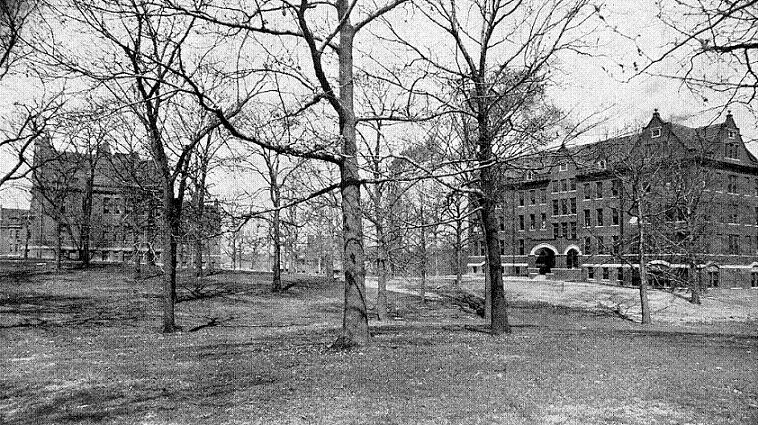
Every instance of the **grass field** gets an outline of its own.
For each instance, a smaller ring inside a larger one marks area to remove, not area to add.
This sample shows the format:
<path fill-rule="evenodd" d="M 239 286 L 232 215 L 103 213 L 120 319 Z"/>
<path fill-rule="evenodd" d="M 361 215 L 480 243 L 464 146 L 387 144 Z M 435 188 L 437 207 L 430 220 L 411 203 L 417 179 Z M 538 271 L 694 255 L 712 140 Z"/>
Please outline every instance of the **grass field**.
<path fill-rule="evenodd" d="M 96 270 L 48 274 L 6 276 L 0 279 L 0 424 L 98 423 L 193 424 L 245 423 L 262 424 L 491 424 L 758 424 L 758 329 L 755 322 L 723 322 L 693 326 L 653 325 L 648 328 L 597 310 L 586 310 L 517 299 L 509 312 L 514 334 L 495 338 L 481 332 L 481 319 L 441 299 L 420 307 L 417 297 L 403 293 L 391 296 L 394 320 L 372 323 L 372 345 L 346 352 L 329 350 L 341 319 L 341 283 L 302 277 L 289 279 L 295 285 L 282 295 L 270 295 L 265 276 L 225 273 L 208 277 L 200 291 L 181 290 L 177 319 L 186 331 L 175 335 L 161 335 L 157 278 L 135 281 L 113 271 Z"/>

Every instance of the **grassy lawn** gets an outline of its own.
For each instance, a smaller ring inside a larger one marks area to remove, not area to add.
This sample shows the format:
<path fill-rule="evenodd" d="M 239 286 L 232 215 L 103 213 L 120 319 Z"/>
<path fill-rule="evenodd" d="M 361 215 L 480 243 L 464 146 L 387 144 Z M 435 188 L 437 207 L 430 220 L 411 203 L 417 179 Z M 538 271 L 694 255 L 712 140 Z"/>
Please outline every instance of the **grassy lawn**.
<path fill-rule="evenodd" d="M 471 313 L 437 299 L 422 307 L 414 296 L 397 294 L 391 297 L 395 319 L 384 323 L 372 322 L 373 344 L 363 349 L 344 352 L 329 350 L 341 318 L 341 283 L 302 277 L 290 279 L 295 285 L 282 295 L 270 295 L 265 276 L 225 273 L 208 277 L 200 291 L 181 290 L 177 319 L 187 332 L 166 336 L 159 334 L 158 279 L 136 281 L 111 270 L 0 277 L 0 424 L 77 423 L 133 423 L 376 424 L 594 424 L 758 424 L 758 325 L 754 323 L 721 323 L 693 326 L 654 325 L 648 328 L 604 313 L 517 300 L 510 311 L 514 334 L 495 338 L 479 331 L 482 321 Z"/>

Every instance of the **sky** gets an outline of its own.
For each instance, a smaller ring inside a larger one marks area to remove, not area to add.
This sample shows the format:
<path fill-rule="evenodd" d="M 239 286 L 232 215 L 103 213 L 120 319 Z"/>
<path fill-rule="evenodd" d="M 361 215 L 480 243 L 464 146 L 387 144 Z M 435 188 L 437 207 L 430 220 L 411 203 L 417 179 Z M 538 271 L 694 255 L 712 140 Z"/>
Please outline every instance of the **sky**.
<path fill-rule="evenodd" d="M 594 46 L 590 55 L 567 55 L 560 58 L 557 71 L 553 73 L 554 86 L 548 92 L 548 98 L 557 106 L 569 112 L 574 120 L 590 119 L 596 126 L 581 137 L 580 141 L 595 141 L 623 130 L 632 125 L 644 125 L 651 117 L 654 109 L 659 109 L 662 119 L 696 127 L 724 120 L 725 111 L 713 111 L 711 107 L 723 100 L 713 96 L 710 103 L 705 103 L 677 81 L 657 76 L 637 75 L 633 72 L 633 63 L 641 61 L 634 44 L 607 29 L 614 26 L 618 32 L 637 39 L 637 44 L 652 54 L 674 35 L 656 19 L 655 1 L 615 0 L 601 7 L 601 13 L 605 19 L 589 37 L 587 41 Z M 753 153 L 758 155 L 758 126 L 754 117 L 743 107 L 735 105 L 731 109 L 742 136 Z M 0 112 L 17 101 L 32 97 L 29 84 L 17 79 L 9 79 L 0 84 Z M 7 207 L 25 206 L 28 201 L 11 188 L 2 188 L 0 192 L 0 204 Z M 663 73 L 675 64 L 667 61 L 654 71 Z M 0 172 L 9 161 L 0 155 Z M 222 182 L 218 182 L 217 187 L 220 192 L 229 192 Z"/>

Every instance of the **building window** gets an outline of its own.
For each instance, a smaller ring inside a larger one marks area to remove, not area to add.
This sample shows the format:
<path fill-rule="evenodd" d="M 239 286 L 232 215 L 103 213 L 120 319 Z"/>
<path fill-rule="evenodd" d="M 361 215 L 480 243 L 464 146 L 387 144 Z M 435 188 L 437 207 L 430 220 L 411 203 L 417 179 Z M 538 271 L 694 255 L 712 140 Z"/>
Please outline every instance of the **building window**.
<path fill-rule="evenodd" d="M 754 288 L 758 287 L 758 271 L 752 271 L 751 274 L 751 287 Z"/>
<path fill-rule="evenodd" d="M 576 214 L 577 212 L 577 205 L 576 198 L 570 198 L 570 208 L 571 214 Z"/>
<path fill-rule="evenodd" d="M 106 214 L 110 213 L 110 197 L 104 197 L 103 200 L 103 213 Z"/>
<path fill-rule="evenodd" d="M 736 131 L 732 130 L 728 130 L 728 138 L 731 139 L 735 139 L 736 137 Z"/>
<path fill-rule="evenodd" d="M 546 189 L 541 189 L 540 192 L 540 204 L 546 204 L 546 199 L 547 201 L 546 194 Z"/>
<path fill-rule="evenodd" d="M 596 209 L 596 226 L 604 226 L 603 215 L 603 208 L 600 208 Z"/>
<path fill-rule="evenodd" d="M 575 221 L 570 223 L 571 239 L 574 240 L 577 238 L 577 224 Z"/>
<path fill-rule="evenodd" d="M 553 231 L 553 239 L 558 239 L 560 236 L 559 223 L 552 223 Z"/>
<path fill-rule="evenodd" d="M 518 251 L 519 255 L 525 255 L 525 243 L 524 239 L 519 239 L 518 242 Z"/>
<path fill-rule="evenodd" d="M 530 222 L 529 229 L 533 231 L 534 229 L 535 231 L 536 223 L 536 215 L 534 214 L 530 214 Z"/>
<path fill-rule="evenodd" d="M 612 237 L 612 252 L 614 255 L 618 255 L 620 251 L 620 249 L 619 236 L 615 235 L 613 236 Z"/>
<path fill-rule="evenodd" d="M 559 202 L 557 199 L 553 199 L 552 202 L 553 209 L 552 207 L 553 212 L 553 216 L 555 216 L 559 215 Z"/>
<path fill-rule="evenodd" d="M 614 208 L 612 208 L 612 225 L 619 225 L 620 221 L 620 218 L 618 209 Z"/>
<path fill-rule="evenodd" d="M 591 216 L 590 211 L 589 209 L 585 209 L 584 212 L 584 227 L 591 227 Z"/>
<path fill-rule="evenodd" d="M 576 189 L 576 179 L 574 178 L 570 178 L 572 179 L 569 179 L 570 190 L 573 191 L 577 190 Z"/>
<path fill-rule="evenodd" d="M 562 233 L 562 237 L 567 238 L 568 238 L 568 224 L 567 222 L 563 222 L 562 224 L 561 222 Z"/>
<path fill-rule="evenodd" d="M 755 207 L 755 225 L 758 225 L 758 207 Z"/>
<path fill-rule="evenodd" d="M 596 182 L 596 198 L 603 198 L 603 186 L 602 182 Z"/>
<path fill-rule="evenodd" d="M 568 183 L 567 179 L 562 179 L 561 182 L 561 192 L 567 192 L 568 190 Z"/>
<path fill-rule="evenodd" d="M 604 237 L 602 236 L 598 236 L 597 238 L 598 254 L 606 254 L 606 247 L 604 241 Z"/>
<path fill-rule="evenodd" d="M 588 279 L 594 279 L 594 267 L 588 267 L 587 271 L 588 275 Z"/>
<path fill-rule="evenodd" d="M 738 192 L 737 176 L 733 175 L 729 175 L 728 178 L 727 192 L 733 194 L 739 193 Z"/>
<path fill-rule="evenodd" d="M 569 210 L 568 209 L 568 200 L 564 198 L 565 199 L 561 199 L 561 211 L 563 215 L 567 215 Z"/>
<path fill-rule="evenodd" d="M 607 168 L 607 165 L 605 160 L 601 160 L 597 162 L 599 163 L 597 164 L 599 169 L 604 170 Z"/>
<path fill-rule="evenodd" d="M 574 249 L 570 249 L 567 253 L 566 259 L 567 267 L 567 268 L 571 269 L 575 269 L 579 267 L 579 265 L 578 252 Z"/>
<path fill-rule="evenodd" d="M 518 197 L 519 206 L 523 207 L 525 205 L 524 192 L 519 190 Z"/>
<path fill-rule="evenodd" d="M 591 186 L 589 183 L 585 183 L 583 187 L 584 197 L 584 199 L 591 199 L 592 195 L 591 190 Z"/>
<path fill-rule="evenodd" d="M 661 136 L 661 127 L 656 127 L 651 129 L 651 138 L 657 138 Z"/>
<path fill-rule="evenodd" d="M 499 226 L 499 230 L 502 231 L 506 230 L 505 229 L 505 221 L 503 217 L 498 217 Z"/>
<path fill-rule="evenodd" d="M 559 191 L 559 181 L 556 180 L 551 182 L 551 193 L 558 193 Z"/>
<path fill-rule="evenodd" d="M 592 248 L 591 237 L 584 237 L 584 243 L 583 250 L 585 255 L 591 255 L 592 253 Z"/>
<path fill-rule="evenodd" d="M 755 180 L 755 186 L 754 191 L 755 196 L 758 196 L 758 179 Z"/>
<path fill-rule="evenodd" d="M 531 205 L 535 205 L 536 203 L 536 190 L 530 190 L 530 203 Z"/>
<path fill-rule="evenodd" d="M 624 277 L 623 272 L 623 268 L 621 267 L 620 266 L 617 270 L 617 280 L 623 284 Z"/>
<path fill-rule="evenodd" d="M 618 197 L 619 193 L 619 189 L 621 184 L 620 180 L 614 180 L 611 182 L 611 186 L 612 196 L 614 197 Z"/>
<path fill-rule="evenodd" d="M 719 287 L 719 272 L 718 267 L 712 266 L 708 269 L 707 274 L 707 286 L 710 287 Z"/>
<path fill-rule="evenodd" d="M 602 280 L 609 280 L 610 276 L 610 272 L 608 267 L 603 267 L 602 270 Z"/>
<path fill-rule="evenodd" d="M 559 171 L 567 171 L 568 167 L 566 163 L 563 163 L 559 164 Z"/>
<path fill-rule="evenodd" d="M 739 239 L 739 235 L 730 234 L 729 236 L 728 234 L 728 254 L 733 255 L 739 255 L 740 253 Z"/>
<path fill-rule="evenodd" d="M 524 215 L 519 215 L 519 230 L 522 231 L 524 230 L 524 223 L 525 225 L 524 219 Z"/>
<path fill-rule="evenodd" d="M 725 154 L 726 158 L 734 159 L 738 159 L 739 157 L 739 150 L 737 145 L 733 143 L 727 143 L 725 146 L 726 150 Z"/>
<path fill-rule="evenodd" d="M 534 172 L 530 170 L 531 171 L 527 171 L 526 176 L 526 180 L 530 181 L 534 180 Z"/>
<path fill-rule="evenodd" d="M 545 229 L 546 227 L 546 213 L 541 213 L 541 229 Z"/>
<path fill-rule="evenodd" d="M 505 244 L 503 240 L 499 240 L 500 255 L 503 256 L 505 255 Z"/>

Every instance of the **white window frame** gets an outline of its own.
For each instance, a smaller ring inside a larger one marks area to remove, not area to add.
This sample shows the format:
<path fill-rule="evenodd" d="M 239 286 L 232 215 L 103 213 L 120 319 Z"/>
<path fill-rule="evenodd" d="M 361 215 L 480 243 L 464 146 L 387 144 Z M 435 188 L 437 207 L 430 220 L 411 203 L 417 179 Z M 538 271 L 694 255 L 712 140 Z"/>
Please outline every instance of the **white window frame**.
<path fill-rule="evenodd" d="M 662 131 L 661 132 L 661 127 L 655 127 L 651 129 L 651 138 L 656 138 L 661 137 Z"/>

